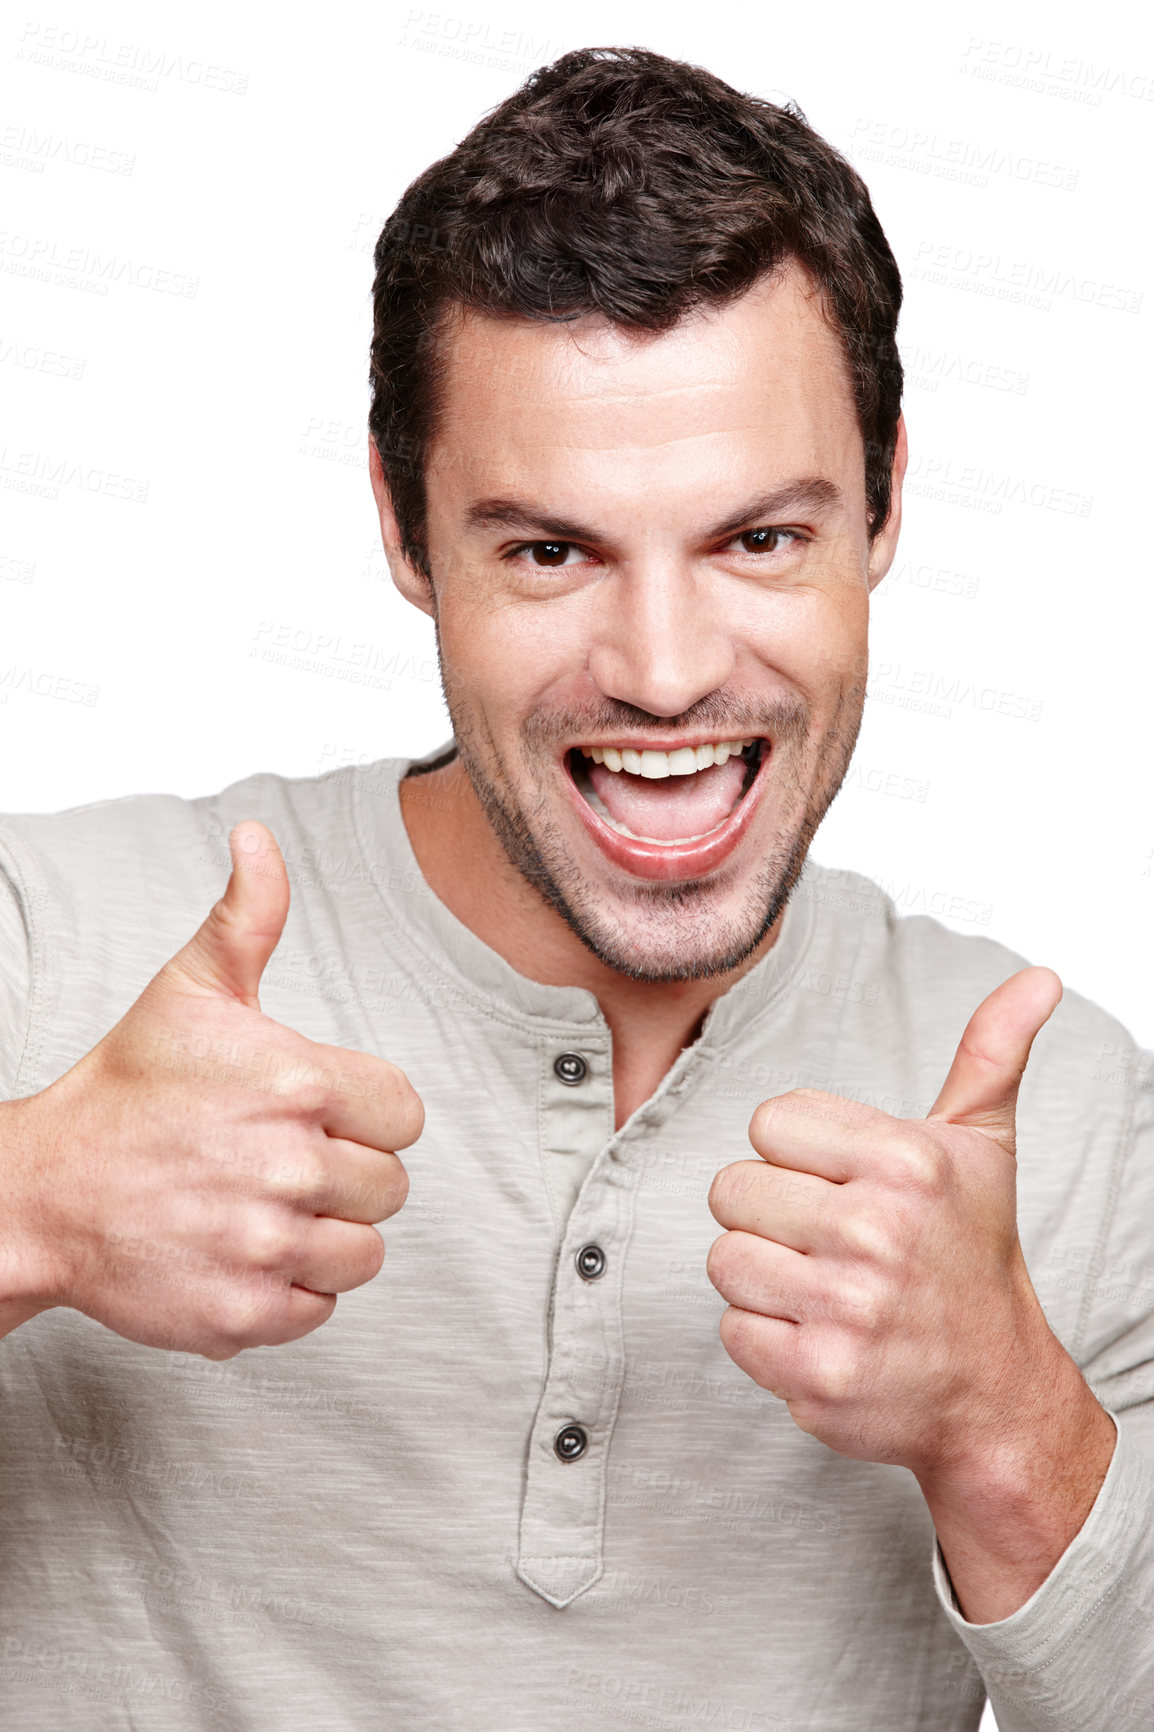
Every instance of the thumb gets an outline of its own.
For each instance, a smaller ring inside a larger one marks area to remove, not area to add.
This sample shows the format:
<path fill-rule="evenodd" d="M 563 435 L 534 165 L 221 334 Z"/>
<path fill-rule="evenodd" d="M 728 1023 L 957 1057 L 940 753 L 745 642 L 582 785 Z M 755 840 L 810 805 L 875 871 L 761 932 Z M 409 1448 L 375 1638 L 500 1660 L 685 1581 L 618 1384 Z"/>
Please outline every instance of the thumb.
<path fill-rule="evenodd" d="M 963 1033 L 950 1072 L 928 1116 L 983 1129 L 1013 1150 L 1017 1094 L 1034 1039 L 1062 997 L 1062 983 L 1052 970 L 1033 966 L 1014 974 L 985 999 L 972 1016 Z"/>
<path fill-rule="evenodd" d="M 211 992 L 234 997 L 257 1009 L 261 976 L 281 936 L 289 908 L 290 890 L 287 872 L 277 842 L 265 825 L 255 820 L 244 820 L 233 827 L 229 837 L 232 870 L 226 889 L 192 939 L 173 960 L 172 966 L 196 985 Z"/>

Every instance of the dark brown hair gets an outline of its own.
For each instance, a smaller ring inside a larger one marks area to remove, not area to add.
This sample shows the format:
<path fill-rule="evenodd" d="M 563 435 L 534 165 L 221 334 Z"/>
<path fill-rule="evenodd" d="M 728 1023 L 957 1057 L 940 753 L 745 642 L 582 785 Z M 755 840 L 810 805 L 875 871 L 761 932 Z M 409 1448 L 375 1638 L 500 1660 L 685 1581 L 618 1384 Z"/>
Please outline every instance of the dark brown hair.
<path fill-rule="evenodd" d="M 900 274 L 862 181 L 844 158 L 809 126 L 800 110 L 741 94 L 707 71 L 642 49 L 604 48 L 574 51 L 538 71 L 407 189 L 376 243 L 369 427 L 385 471 L 406 555 L 427 577 L 424 468 L 437 410 L 439 328 L 453 307 L 556 321 L 597 313 L 626 330 L 660 333 L 696 306 L 729 302 L 787 260 L 797 260 L 820 290 L 827 316 L 844 344 L 864 446 L 869 530 L 872 537 L 886 521 L 902 379 L 895 334 L 902 293 Z"/>

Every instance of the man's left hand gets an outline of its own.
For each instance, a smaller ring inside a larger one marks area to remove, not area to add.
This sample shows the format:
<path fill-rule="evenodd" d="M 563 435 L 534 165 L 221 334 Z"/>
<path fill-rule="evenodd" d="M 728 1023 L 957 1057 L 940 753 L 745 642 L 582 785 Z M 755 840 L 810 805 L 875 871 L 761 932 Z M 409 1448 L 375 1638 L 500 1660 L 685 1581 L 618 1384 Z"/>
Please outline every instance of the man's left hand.
<path fill-rule="evenodd" d="M 796 1090 L 765 1102 L 754 1112 L 749 1137 L 761 1160 L 738 1161 L 720 1171 L 710 1191 L 710 1209 L 727 1232 L 710 1248 L 708 1274 L 728 1305 L 720 1332 L 728 1353 L 754 1380 L 784 1400 L 799 1427 L 850 1457 L 906 1465 L 922 1478 L 974 1467 L 1035 1424 L 1059 1385 L 1080 1376 L 1049 1328 L 1026 1269 L 1015 1222 L 1015 1109 L 1019 1084 L 1035 1036 L 1060 1001 L 1062 985 L 1050 969 L 1028 968 L 1008 979 L 983 1002 L 967 1025 L 946 1081 L 926 1120 L 901 1120 L 869 1106 L 813 1090 Z"/>

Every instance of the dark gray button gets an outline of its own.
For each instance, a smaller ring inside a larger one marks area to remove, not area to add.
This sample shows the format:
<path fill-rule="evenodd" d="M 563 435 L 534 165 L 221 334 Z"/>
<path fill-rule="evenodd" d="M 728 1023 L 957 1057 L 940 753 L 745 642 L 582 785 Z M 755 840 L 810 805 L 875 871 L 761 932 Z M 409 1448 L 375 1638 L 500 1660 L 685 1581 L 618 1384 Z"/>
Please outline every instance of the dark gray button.
<path fill-rule="evenodd" d="M 586 1281 L 594 1281 L 602 1276 L 607 1266 L 607 1259 L 601 1247 L 595 1244 L 588 1244 L 581 1248 L 576 1255 L 576 1264 L 578 1272 Z"/>
<path fill-rule="evenodd" d="M 588 1445 L 588 1436 L 586 1430 L 578 1424 L 572 1423 L 562 1428 L 554 1437 L 554 1451 L 562 1461 L 570 1461 L 578 1459 L 585 1453 Z"/>
<path fill-rule="evenodd" d="M 578 1086 L 588 1075 L 588 1066 L 586 1060 L 578 1053 L 566 1052 L 559 1055 L 554 1062 L 554 1071 L 559 1080 L 568 1086 Z"/>

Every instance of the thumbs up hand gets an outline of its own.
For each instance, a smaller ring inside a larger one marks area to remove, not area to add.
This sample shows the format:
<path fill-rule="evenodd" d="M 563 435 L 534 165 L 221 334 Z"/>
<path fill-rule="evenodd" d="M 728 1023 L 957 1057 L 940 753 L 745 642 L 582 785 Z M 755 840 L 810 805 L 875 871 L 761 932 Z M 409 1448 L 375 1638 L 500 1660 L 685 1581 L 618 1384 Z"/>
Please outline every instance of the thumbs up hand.
<path fill-rule="evenodd" d="M 905 1465 L 928 1481 L 947 1462 L 976 1462 L 1033 1412 L 1030 1401 L 1044 1379 L 1066 1390 L 1074 1368 L 1048 1327 L 1026 1270 L 1016 1229 L 1015 1104 L 1033 1039 L 1061 999 L 1061 984 L 1050 970 L 1030 967 L 1008 979 L 981 1004 L 966 1027 L 948 1076 L 926 1120 L 910 1121 L 822 1092 L 801 1089 L 762 1103 L 752 1118 L 750 1138 L 761 1160 L 737 1162 L 718 1173 L 708 1202 L 725 1233 L 711 1248 L 707 1272 L 729 1307 L 720 1324 L 723 1344 L 740 1368 L 787 1403 L 795 1423 L 838 1451 L 861 1459 Z"/>
<path fill-rule="evenodd" d="M 74 1307 L 135 1342 L 226 1359 L 249 1346 L 290 1342 L 331 1317 L 338 1295 L 374 1277 L 385 1251 L 375 1226 L 401 1208 L 408 1181 L 395 1152 L 420 1136 L 422 1104 L 402 1072 L 377 1057 L 313 1043 L 263 1015 L 258 1002 L 260 978 L 285 926 L 291 891 L 276 840 L 262 824 L 246 820 L 229 836 L 233 868 L 226 891 L 190 942 L 161 969 L 126 1015 L 77 1065 L 40 1094 L 4 1104 L 0 1121 L 0 1211 L 0 1333 L 53 1304 Z"/>

